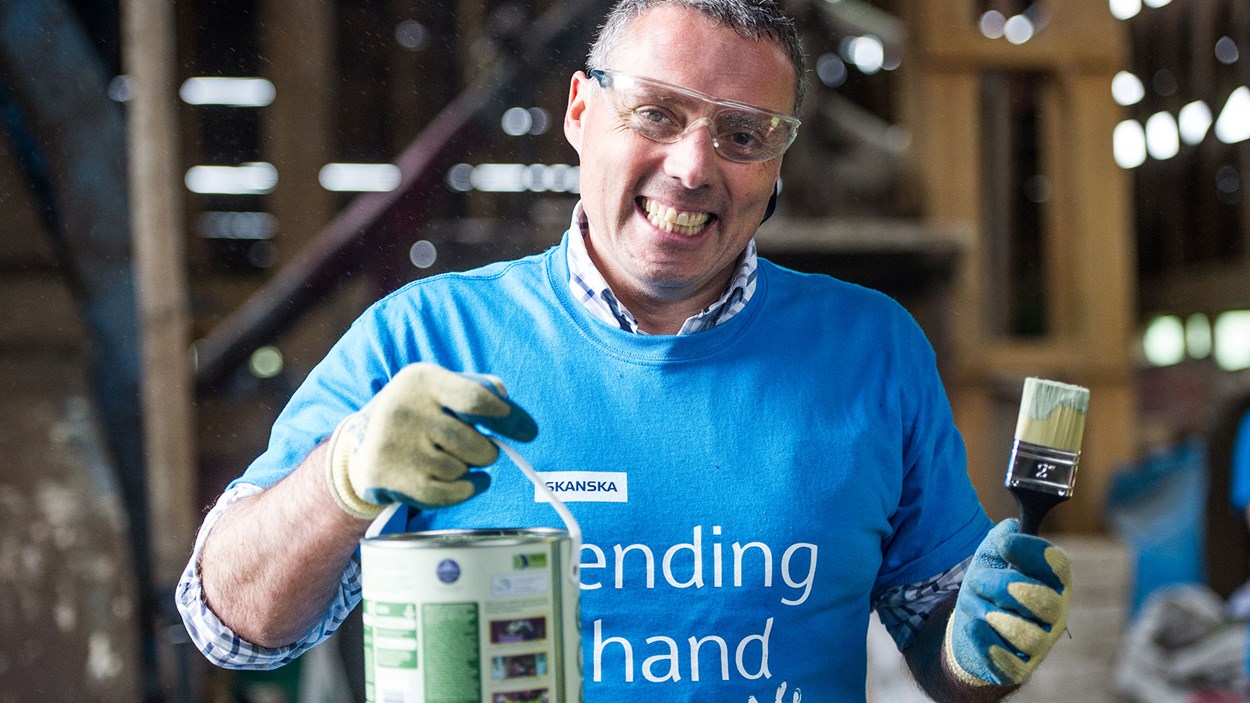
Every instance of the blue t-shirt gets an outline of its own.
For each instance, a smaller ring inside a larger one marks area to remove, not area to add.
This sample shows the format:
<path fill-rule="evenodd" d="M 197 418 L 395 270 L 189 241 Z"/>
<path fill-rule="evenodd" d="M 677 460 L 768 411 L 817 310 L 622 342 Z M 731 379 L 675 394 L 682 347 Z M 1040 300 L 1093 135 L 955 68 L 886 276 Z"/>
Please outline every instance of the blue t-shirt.
<path fill-rule="evenodd" d="M 568 471 L 600 483 L 568 504 L 584 530 L 581 579 L 586 702 L 773 700 L 781 684 L 815 702 L 864 700 L 866 626 L 874 593 L 933 577 L 969 557 L 990 526 L 967 476 L 965 454 L 927 341 L 908 313 L 884 295 L 824 276 L 801 274 L 760 259 L 756 292 L 742 313 L 714 328 L 688 336 L 651 336 L 626 333 L 592 318 L 570 293 L 564 246 L 538 256 L 414 282 L 370 307 L 313 371 L 275 424 L 269 448 L 240 480 L 268 486 L 287 473 L 349 413 L 358 409 L 404 365 L 425 360 L 454 370 L 496 374 L 539 424 L 538 438 L 517 448 L 539 472 Z M 488 492 L 459 506 L 412 515 L 408 529 L 560 526 L 559 518 L 513 465 L 501 458 Z"/>

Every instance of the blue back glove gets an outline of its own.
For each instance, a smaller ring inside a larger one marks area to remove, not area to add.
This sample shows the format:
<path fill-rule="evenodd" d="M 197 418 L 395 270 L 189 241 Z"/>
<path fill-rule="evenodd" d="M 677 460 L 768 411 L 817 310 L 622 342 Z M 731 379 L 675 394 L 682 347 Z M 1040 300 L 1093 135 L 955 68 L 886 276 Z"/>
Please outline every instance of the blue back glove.
<path fill-rule="evenodd" d="M 530 441 L 537 433 L 536 423 L 524 410 L 508 399 L 499 378 L 455 373 L 432 364 L 416 363 L 401 369 L 364 408 L 342 420 L 330 440 L 327 473 L 331 492 L 341 509 L 360 520 L 375 517 L 387 503 L 402 502 L 424 509 L 456 504 L 483 492 L 490 484 L 489 474 L 468 469 L 489 465 L 498 458 L 498 449 L 477 428 L 520 441 Z"/>
<path fill-rule="evenodd" d="M 1044 658 L 1065 628 L 1070 598 L 1070 564 L 1067 555 L 1060 549 L 1042 538 L 1018 533 L 1018 521 L 1009 518 L 995 526 L 978 547 L 961 586 L 954 611 L 948 623 L 944 650 L 948 668 L 960 681 L 973 686 L 995 685 L 1008 686 L 1023 683 Z"/>

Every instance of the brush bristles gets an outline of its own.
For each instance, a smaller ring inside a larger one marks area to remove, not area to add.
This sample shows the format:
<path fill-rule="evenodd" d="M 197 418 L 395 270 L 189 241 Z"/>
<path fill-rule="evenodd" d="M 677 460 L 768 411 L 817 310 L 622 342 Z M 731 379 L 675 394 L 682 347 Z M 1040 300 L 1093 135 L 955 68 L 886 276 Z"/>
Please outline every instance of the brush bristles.
<path fill-rule="evenodd" d="M 1016 440 L 1068 452 L 1080 452 L 1089 400 L 1089 390 L 1083 387 L 1030 377 L 1025 381 L 1015 436 Z"/>

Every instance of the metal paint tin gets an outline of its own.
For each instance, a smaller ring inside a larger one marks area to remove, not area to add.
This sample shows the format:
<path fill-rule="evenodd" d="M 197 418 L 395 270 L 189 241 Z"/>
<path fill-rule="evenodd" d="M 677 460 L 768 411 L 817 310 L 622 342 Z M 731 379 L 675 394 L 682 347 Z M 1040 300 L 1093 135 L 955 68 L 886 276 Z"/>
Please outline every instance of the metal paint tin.
<path fill-rule="evenodd" d="M 581 703 L 582 697 L 579 590 L 570 578 L 572 547 L 569 535 L 564 529 L 536 528 L 453 530 L 405 533 L 365 538 L 361 543 L 366 692 L 369 703 Z"/>

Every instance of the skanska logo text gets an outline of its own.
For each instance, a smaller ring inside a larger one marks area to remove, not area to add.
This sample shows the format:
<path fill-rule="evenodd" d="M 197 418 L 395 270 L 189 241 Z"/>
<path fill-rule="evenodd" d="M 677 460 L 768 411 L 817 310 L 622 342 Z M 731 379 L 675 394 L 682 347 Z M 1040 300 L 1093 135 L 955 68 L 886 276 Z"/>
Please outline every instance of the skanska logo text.
<path fill-rule="evenodd" d="M 627 503 L 629 499 L 629 475 L 625 472 L 575 471 L 558 471 L 554 472 L 536 472 L 549 492 L 563 502 L 582 502 Z M 535 502 L 546 502 L 546 495 L 535 486 Z"/>
<path fill-rule="evenodd" d="M 554 493 L 573 492 L 617 492 L 618 490 L 615 481 L 588 481 L 581 480 L 577 481 L 550 481 L 546 482 L 546 487 Z"/>

